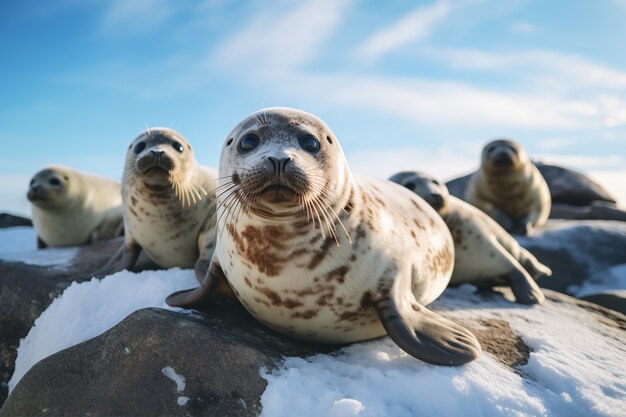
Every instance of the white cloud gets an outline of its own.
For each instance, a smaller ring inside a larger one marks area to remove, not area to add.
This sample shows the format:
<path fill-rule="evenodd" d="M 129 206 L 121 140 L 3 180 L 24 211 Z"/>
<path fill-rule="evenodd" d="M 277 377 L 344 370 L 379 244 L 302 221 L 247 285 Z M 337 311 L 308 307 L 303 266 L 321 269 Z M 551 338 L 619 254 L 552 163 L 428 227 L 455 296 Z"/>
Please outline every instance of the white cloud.
<path fill-rule="evenodd" d="M 23 215 L 29 215 L 30 211 L 30 204 L 26 197 L 30 177 L 25 175 L 0 175 L 0 212 L 5 212 L 7 211 Z"/>
<path fill-rule="evenodd" d="M 403 46 L 411 42 L 417 41 L 428 37 L 451 11 L 451 7 L 447 0 L 437 0 L 436 2 L 426 7 L 420 6 L 388 27 L 382 29 L 375 33 L 361 44 L 356 51 L 357 57 L 365 61 L 373 61 L 379 58 L 383 55 L 393 50 Z"/>
<path fill-rule="evenodd" d="M 526 51 L 497 53 L 471 49 L 435 48 L 424 48 L 420 51 L 428 56 L 439 60 L 453 67 L 467 70 L 498 71 L 514 69 L 523 73 L 528 72 L 533 75 L 540 74 L 557 80 L 566 81 L 573 87 L 588 86 L 621 89 L 626 89 L 626 72 L 614 69 L 604 65 L 593 62 L 583 57 L 549 50 L 530 50 Z"/>
<path fill-rule="evenodd" d="M 102 22 L 103 28 L 108 32 L 147 32 L 158 28 L 176 12 L 172 2 L 165 0 L 116 0 L 108 4 L 109 8 L 105 13 Z"/>
<path fill-rule="evenodd" d="M 567 148 L 576 143 L 577 141 L 576 139 L 567 137 L 549 137 L 541 139 L 538 144 L 538 148 L 544 151 L 552 151 Z"/>
<path fill-rule="evenodd" d="M 471 172 L 477 168 L 481 145 L 477 143 L 455 149 L 449 146 L 438 146 L 434 144 L 429 148 L 420 147 L 396 149 L 368 149 L 350 153 L 346 156 L 352 172 L 359 175 L 364 175 L 381 179 L 385 179 L 398 172 L 408 170 L 423 171 L 443 180 L 448 180 Z"/>
<path fill-rule="evenodd" d="M 509 26 L 509 30 L 514 33 L 527 34 L 533 33 L 536 31 L 536 27 L 532 24 L 528 22 L 514 22 Z"/>
<path fill-rule="evenodd" d="M 499 128 L 548 129 L 566 129 L 598 127 L 604 126 L 606 114 L 602 112 L 604 103 L 599 99 L 577 100 L 557 97 L 531 92 L 524 94 L 478 88 L 467 84 L 412 78 L 369 77 L 350 75 L 313 76 L 302 74 L 294 74 L 273 81 L 290 95 L 295 94 L 310 97 L 319 97 L 344 107 L 367 109 L 377 111 L 426 126 L 444 126 L 448 128 L 481 127 Z"/>
<path fill-rule="evenodd" d="M 626 208 L 626 169 L 610 171 L 608 170 L 594 170 L 587 172 L 591 177 L 604 186 L 617 198 L 618 204 Z"/>
<path fill-rule="evenodd" d="M 534 159 L 549 163 L 570 167 L 579 170 L 593 170 L 620 169 L 626 166 L 626 161 L 623 156 L 616 154 L 598 156 L 594 156 L 570 154 L 539 153 L 532 156 Z"/>
<path fill-rule="evenodd" d="M 253 75 L 288 71 L 301 66 L 311 61 L 318 55 L 321 44 L 331 36 L 342 21 L 343 13 L 349 4 L 349 0 L 309 0 L 286 12 L 281 13 L 274 10 L 268 11 L 251 22 L 247 22 L 244 30 L 222 44 L 210 58 L 211 64 L 231 69 L 238 69 L 244 72 L 251 70 Z"/>

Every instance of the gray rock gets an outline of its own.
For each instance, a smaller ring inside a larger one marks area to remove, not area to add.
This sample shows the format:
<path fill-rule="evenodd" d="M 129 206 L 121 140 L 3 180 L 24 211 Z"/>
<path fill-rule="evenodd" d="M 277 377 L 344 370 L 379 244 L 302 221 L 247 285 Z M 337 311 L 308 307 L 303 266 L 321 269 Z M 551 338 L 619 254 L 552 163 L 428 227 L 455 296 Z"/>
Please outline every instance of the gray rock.
<path fill-rule="evenodd" d="M 0 416 L 37 416 L 41 415 L 68 416 L 82 415 L 99 416 L 252 416 L 259 414 L 260 396 L 267 384 L 260 374 L 261 367 L 270 367 L 284 355 L 298 356 L 327 351 L 329 347 L 299 342 L 279 335 L 259 324 L 238 304 L 230 302 L 208 310 L 210 319 L 157 309 L 146 309 L 135 312 L 103 335 L 48 357 L 33 367 L 18 384 L 0 412 Z M 178 374 L 185 379 L 183 386 L 164 374 L 169 366 L 171 375 Z"/>
<path fill-rule="evenodd" d="M 553 272 L 553 276 L 540 278 L 538 283 L 541 287 L 576 296 L 584 290 L 594 286 L 610 289 L 618 289 L 619 279 L 614 276 L 614 268 L 626 264 L 626 223 L 614 221 L 590 220 L 581 221 L 561 220 L 550 220 L 543 229 L 533 236 L 527 237 L 515 236 L 519 243 L 537 257 L 540 262 L 550 267 Z"/>
<path fill-rule="evenodd" d="M 5 400 L 8 391 L 7 384 L 13 373 L 17 347 L 21 338 L 25 337 L 36 319 L 60 293 L 73 282 L 80 282 L 91 279 L 94 271 L 102 267 L 123 242 L 123 237 L 111 240 L 99 242 L 92 245 L 80 247 L 77 254 L 69 265 L 43 266 L 31 265 L 20 262 L 11 262 L 0 260 L 0 329 L 0 396 L 0 404 Z M 143 256 L 140 260 L 140 270 L 153 267 L 152 263 Z M 40 252 L 48 251 L 52 249 L 44 249 Z"/>
<path fill-rule="evenodd" d="M 588 301 L 602 306 L 609 309 L 620 312 L 626 316 L 626 290 L 616 290 L 612 291 L 606 291 L 597 293 L 589 294 L 579 298 L 582 300 Z"/>
<path fill-rule="evenodd" d="M 25 217 L 14 215 L 7 213 L 0 213 L 0 228 L 6 228 L 20 226 L 32 226 L 32 221 Z"/>

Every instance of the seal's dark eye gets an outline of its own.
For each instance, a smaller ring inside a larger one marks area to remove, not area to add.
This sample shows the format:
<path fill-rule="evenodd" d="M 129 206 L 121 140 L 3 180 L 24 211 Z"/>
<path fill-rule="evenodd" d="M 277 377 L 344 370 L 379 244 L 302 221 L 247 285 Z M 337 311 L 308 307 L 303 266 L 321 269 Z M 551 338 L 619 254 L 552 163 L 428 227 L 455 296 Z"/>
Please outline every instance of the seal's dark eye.
<path fill-rule="evenodd" d="M 180 153 L 181 153 L 185 150 L 184 149 L 183 145 L 176 141 L 173 141 L 172 143 L 172 147 L 177 151 Z"/>
<path fill-rule="evenodd" d="M 55 178 L 51 178 L 49 181 L 50 184 L 56 186 L 61 184 L 59 183 L 61 183 L 59 179 Z"/>
<path fill-rule="evenodd" d="M 34 178 L 32 179 L 31 180 L 29 184 L 32 186 L 34 184 L 35 180 Z"/>
<path fill-rule="evenodd" d="M 306 151 L 310 153 L 316 153 L 320 148 L 320 144 L 318 140 L 312 135 L 306 135 L 299 138 L 299 143 L 302 148 Z"/>
<path fill-rule="evenodd" d="M 248 152 L 256 148 L 260 142 L 260 138 L 255 134 L 251 133 L 247 135 L 240 141 L 239 146 L 239 150 L 243 153 Z"/>
<path fill-rule="evenodd" d="M 136 144 L 134 150 L 135 154 L 138 154 L 142 152 L 145 148 L 146 147 L 146 143 L 142 141 Z"/>

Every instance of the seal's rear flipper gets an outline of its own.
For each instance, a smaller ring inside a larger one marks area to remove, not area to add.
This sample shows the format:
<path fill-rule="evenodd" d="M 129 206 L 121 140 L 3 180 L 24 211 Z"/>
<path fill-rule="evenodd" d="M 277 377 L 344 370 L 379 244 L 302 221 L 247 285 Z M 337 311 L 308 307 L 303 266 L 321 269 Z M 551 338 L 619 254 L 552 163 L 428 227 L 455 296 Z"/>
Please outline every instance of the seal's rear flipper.
<path fill-rule="evenodd" d="M 192 308 L 208 305 L 214 301 L 226 297 L 235 296 L 219 264 L 213 259 L 199 287 L 192 289 L 184 290 L 176 292 L 167 297 L 165 301 L 169 305 L 173 307 Z M 204 266 L 196 265 L 196 272 Z"/>
<path fill-rule="evenodd" d="M 480 343 L 471 332 L 464 328 L 427 309 L 413 300 L 409 302 L 398 302 L 390 297 L 376 301 L 374 304 L 381 322 L 392 340 L 404 351 L 418 359 L 435 365 L 452 366 L 463 365 L 476 359 L 481 351 Z"/>

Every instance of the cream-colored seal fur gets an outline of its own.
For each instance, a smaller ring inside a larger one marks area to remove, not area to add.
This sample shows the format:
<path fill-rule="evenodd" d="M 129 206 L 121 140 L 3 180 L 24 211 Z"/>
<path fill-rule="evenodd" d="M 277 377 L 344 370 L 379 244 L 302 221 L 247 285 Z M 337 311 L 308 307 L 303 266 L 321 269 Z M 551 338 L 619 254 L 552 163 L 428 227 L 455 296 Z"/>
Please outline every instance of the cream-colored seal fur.
<path fill-rule="evenodd" d="M 122 218 L 120 184 L 114 180 L 74 170 L 66 167 L 55 165 L 40 170 L 31 179 L 27 196 L 32 205 L 32 221 L 38 237 L 38 247 L 42 248 L 47 246 L 58 247 L 87 244 L 121 235 L 122 231 Z"/>
<path fill-rule="evenodd" d="M 352 176 L 338 140 L 324 122 L 311 114 L 288 108 L 271 108 L 253 114 L 242 121 L 225 140 L 220 161 L 220 186 L 228 190 L 218 193 L 218 241 L 209 272 L 200 288 L 172 294 L 167 300 L 170 305 L 189 307 L 216 297 L 226 279 L 241 302 L 254 317 L 277 331 L 303 339 L 332 343 L 356 342 L 388 334 L 400 348 L 419 359 L 439 365 L 460 365 L 475 359 L 481 350 L 477 340 L 470 331 L 423 307 L 438 297 L 448 284 L 453 267 L 454 249 L 451 236 L 443 221 L 426 202 L 404 188 L 390 182 Z"/>
<path fill-rule="evenodd" d="M 442 217 L 450 229 L 455 245 L 455 263 L 450 285 L 456 285 L 467 283 L 472 283 L 482 287 L 506 284 L 510 286 L 518 302 L 526 304 L 542 303 L 544 296 L 534 281 L 543 276 L 549 276 L 553 273 L 548 267 L 542 264 L 529 252 L 520 246 L 515 239 L 486 214 L 465 202 L 449 194 L 445 184 L 426 174 L 419 172 L 400 172 L 389 179 L 413 191 L 431 205 Z"/>
<path fill-rule="evenodd" d="M 551 198 L 548 186 L 542 175 L 530 160 L 523 148 L 515 142 L 509 139 L 498 139 L 487 144 L 484 148 L 482 154 L 481 166 L 470 178 L 465 194 L 464 200 L 488 214 L 510 233 L 527 235 L 533 228 L 541 227 L 547 221 L 551 207 Z"/>
<path fill-rule="evenodd" d="M 200 165 L 195 159 L 191 146 L 178 132 L 166 128 L 152 128 L 142 133 L 132 141 L 127 151 L 122 186 L 125 239 L 122 268 L 132 269 L 142 248 L 151 260 L 163 268 L 179 267 L 184 268 L 195 267 L 197 277 L 200 281 L 206 273 L 215 245 L 215 212 L 214 199 L 217 182 L 215 171 Z"/>

